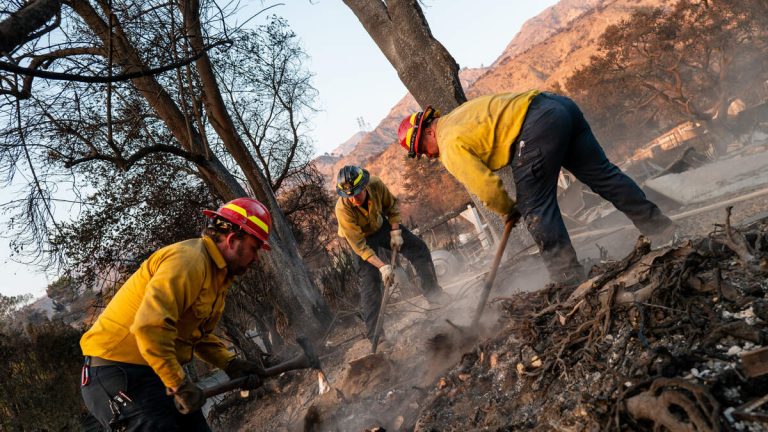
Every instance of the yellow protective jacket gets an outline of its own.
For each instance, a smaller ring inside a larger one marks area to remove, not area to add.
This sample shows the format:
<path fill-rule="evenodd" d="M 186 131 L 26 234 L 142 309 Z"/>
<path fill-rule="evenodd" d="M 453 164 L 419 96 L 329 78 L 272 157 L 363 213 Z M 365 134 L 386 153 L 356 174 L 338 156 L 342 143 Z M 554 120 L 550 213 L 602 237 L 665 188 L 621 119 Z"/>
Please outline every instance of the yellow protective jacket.
<path fill-rule="evenodd" d="M 390 224 L 399 224 L 401 219 L 396 197 L 391 193 L 381 179 L 376 176 L 371 175 L 366 188 L 368 195 L 368 200 L 365 208 L 356 206 L 348 199 L 339 197 L 335 207 L 335 213 L 338 223 L 338 235 L 345 238 L 356 254 L 357 254 L 365 261 L 376 253 L 366 243 L 365 238 L 379 230 L 383 224 L 383 217 L 386 216 Z"/>
<path fill-rule="evenodd" d="M 507 193 L 500 178 L 493 172 L 502 168 L 510 163 L 511 145 L 519 134 L 529 106 L 533 98 L 540 93 L 537 89 L 520 94 L 508 93 L 482 96 L 464 103 L 446 115 L 437 119 L 435 125 L 440 160 L 448 171 L 489 208 L 503 215 L 507 214 L 513 209 L 515 202 Z"/>
<path fill-rule="evenodd" d="M 154 252 L 122 286 L 91 328 L 82 337 L 80 343 L 83 354 L 127 363 L 151 366 L 167 387 L 177 387 L 183 383 L 185 375 L 181 365 L 191 361 L 193 354 L 223 370 L 234 356 L 212 332 L 222 315 L 226 293 L 233 279 L 227 275 L 226 262 L 211 237 L 203 237 L 173 244 Z"/>

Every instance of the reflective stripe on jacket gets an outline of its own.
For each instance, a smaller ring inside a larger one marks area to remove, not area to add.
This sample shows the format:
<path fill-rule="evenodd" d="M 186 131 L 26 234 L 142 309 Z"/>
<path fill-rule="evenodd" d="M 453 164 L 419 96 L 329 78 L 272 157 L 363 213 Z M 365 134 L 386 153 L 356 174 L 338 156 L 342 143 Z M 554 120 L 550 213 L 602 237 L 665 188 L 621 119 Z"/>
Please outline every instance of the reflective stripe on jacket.
<path fill-rule="evenodd" d="M 396 198 L 388 189 L 379 177 L 371 175 L 369 182 L 366 187 L 368 194 L 368 200 L 365 208 L 356 206 L 348 199 L 339 197 L 335 207 L 335 212 L 338 223 L 338 235 L 344 237 L 357 255 L 366 260 L 376 253 L 366 244 L 365 238 L 379 230 L 383 223 L 383 217 L 387 217 L 390 225 L 399 224 L 401 220 Z"/>
<path fill-rule="evenodd" d="M 212 332 L 222 315 L 227 290 L 233 279 L 227 276 L 226 262 L 211 237 L 203 237 L 173 244 L 154 252 L 122 286 L 91 328 L 85 333 L 80 342 L 83 354 L 121 362 L 151 366 L 167 387 L 176 387 L 183 383 L 185 375 L 181 365 L 190 361 L 194 353 L 203 360 L 223 369 L 234 356 Z"/>
<path fill-rule="evenodd" d="M 509 213 L 516 203 L 507 193 L 500 178 L 493 172 L 502 168 L 510 163 L 511 146 L 520 132 L 529 106 L 533 98 L 540 93 L 537 89 L 519 94 L 505 93 L 479 97 L 464 103 L 449 113 L 437 119 L 435 126 L 440 160 L 448 171 L 471 192 L 476 195 L 489 208 L 503 215 Z"/>

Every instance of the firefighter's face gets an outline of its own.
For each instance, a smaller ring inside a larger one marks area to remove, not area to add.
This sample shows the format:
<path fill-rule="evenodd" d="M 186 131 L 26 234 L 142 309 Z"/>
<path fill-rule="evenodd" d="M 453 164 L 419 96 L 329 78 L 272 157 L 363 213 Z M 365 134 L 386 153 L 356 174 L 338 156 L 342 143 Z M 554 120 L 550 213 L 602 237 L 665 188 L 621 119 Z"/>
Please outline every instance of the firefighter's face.
<path fill-rule="evenodd" d="M 223 255 L 227 263 L 228 273 L 235 275 L 243 275 L 247 270 L 258 258 L 258 251 L 262 248 L 263 242 L 255 237 L 250 235 L 239 237 L 234 234 L 228 234 L 226 241 L 226 249 Z"/>
<path fill-rule="evenodd" d="M 421 142 L 421 147 L 423 150 L 423 154 L 427 156 L 430 159 L 434 159 L 439 157 L 439 149 L 437 141 L 436 136 L 434 125 L 437 122 L 435 121 L 428 127 L 424 129 L 420 138 Z"/>
<path fill-rule="evenodd" d="M 368 190 L 364 189 L 359 193 L 350 197 L 349 199 L 353 204 L 357 206 L 361 206 L 364 203 L 367 196 L 367 191 Z"/>

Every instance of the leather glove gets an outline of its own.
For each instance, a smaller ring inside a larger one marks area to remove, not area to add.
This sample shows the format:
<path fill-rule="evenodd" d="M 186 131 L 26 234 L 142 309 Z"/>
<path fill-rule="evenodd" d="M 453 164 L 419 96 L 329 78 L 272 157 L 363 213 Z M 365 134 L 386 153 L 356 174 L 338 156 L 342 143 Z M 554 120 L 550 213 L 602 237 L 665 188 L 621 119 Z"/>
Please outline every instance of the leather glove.
<path fill-rule="evenodd" d="M 264 375 L 264 371 L 257 362 L 236 358 L 229 362 L 225 370 L 225 372 L 231 380 L 243 377 L 248 377 L 241 388 L 244 390 L 252 390 L 259 387 L 264 383 L 260 377 Z"/>
<path fill-rule="evenodd" d="M 394 280 L 394 270 L 390 264 L 385 264 L 379 268 L 382 278 L 382 280 L 385 286 L 389 286 Z"/>
<path fill-rule="evenodd" d="M 520 212 L 517 208 L 518 207 L 514 207 L 511 212 L 507 214 L 505 218 L 505 224 L 511 222 L 513 228 L 517 225 L 522 217 L 521 213 Z"/>
<path fill-rule="evenodd" d="M 183 414 L 189 414 L 198 410 L 204 405 L 206 398 L 201 388 L 189 381 L 186 381 L 174 391 L 168 387 L 167 394 L 174 396 L 174 403 L 178 411 Z"/>
<path fill-rule="evenodd" d="M 403 240 L 402 233 L 401 229 L 395 229 L 390 232 L 391 242 L 390 240 L 390 245 L 393 251 L 394 250 L 400 250 L 400 249 L 403 244 Z"/>

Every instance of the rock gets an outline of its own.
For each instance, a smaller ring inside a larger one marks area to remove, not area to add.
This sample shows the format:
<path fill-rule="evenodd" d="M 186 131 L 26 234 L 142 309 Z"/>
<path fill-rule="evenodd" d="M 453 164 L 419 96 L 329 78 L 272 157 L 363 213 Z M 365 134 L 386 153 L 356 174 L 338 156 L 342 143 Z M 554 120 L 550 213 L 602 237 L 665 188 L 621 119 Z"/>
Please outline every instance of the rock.
<path fill-rule="evenodd" d="M 755 315 L 763 321 L 768 322 L 768 300 L 761 299 L 755 301 L 752 305 L 752 309 Z"/>
<path fill-rule="evenodd" d="M 443 377 L 441 377 L 438 381 L 437 385 L 436 386 L 438 390 L 442 390 L 449 386 L 449 384 L 447 380 Z"/>
<path fill-rule="evenodd" d="M 532 360 L 530 366 L 533 368 L 538 368 L 542 366 L 542 360 L 536 356 L 535 356 L 530 360 Z"/>
<path fill-rule="evenodd" d="M 525 371 L 525 366 L 522 364 L 524 363 L 517 363 L 516 368 L 517 371 L 519 375 L 523 375 Z"/>

